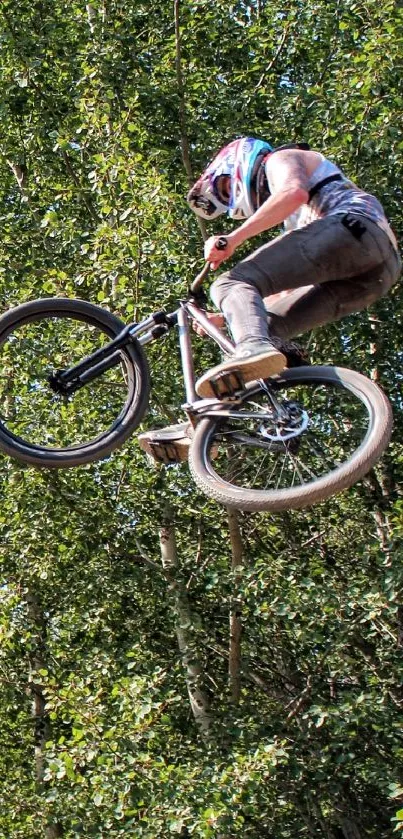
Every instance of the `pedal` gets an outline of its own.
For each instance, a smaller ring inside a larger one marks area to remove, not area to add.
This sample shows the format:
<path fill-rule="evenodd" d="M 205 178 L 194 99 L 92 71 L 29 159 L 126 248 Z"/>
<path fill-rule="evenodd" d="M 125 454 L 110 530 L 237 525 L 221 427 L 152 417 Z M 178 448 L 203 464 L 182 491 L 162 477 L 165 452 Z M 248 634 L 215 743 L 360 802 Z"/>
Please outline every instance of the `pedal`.
<path fill-rule="evenodd" d="M 187 460 L 191 441 L 190 439 L 191 427 L 189 422 L 161 429 L 151 430 L 142 434 L 138 435 L 138 441 L 141 449 L 149 456 L 158 463 L 166 465 L 182 462 Z"/>
<path fill-rule="evenodd" d="M 186 446 L 186 457 L 183 456 L 183 446 L 181 452 L 179 447 L 176 443 L 168 442 L 164 443 L 160 442 L 150 441 L 148 445 L 150 454 L 156 462 L 168 465 L 181 462 L 186 459 L 189 446 Z"/>
<path fill-rule="evenodd" d="M 244 388 L 245 383 L 242 374 L 240 370 L 232 370 L 218 373 L 209 380 L 209 383 L 214 394 L 217 399 L 221 399 L 231 397 Z"/>

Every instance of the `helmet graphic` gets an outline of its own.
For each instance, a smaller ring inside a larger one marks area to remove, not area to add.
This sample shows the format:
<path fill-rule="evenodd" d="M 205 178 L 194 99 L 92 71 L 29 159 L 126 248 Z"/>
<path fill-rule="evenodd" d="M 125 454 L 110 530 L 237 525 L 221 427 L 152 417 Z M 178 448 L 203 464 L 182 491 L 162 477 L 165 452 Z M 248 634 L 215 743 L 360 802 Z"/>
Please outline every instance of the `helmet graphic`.
<path fill-rule="evenodd" d="M 254 138 L 246 137 L 231 142 L 221 150 L 209 165 L 188 194 L 187 199 L 192 210 L 198 215 L 206 219 L 213 219 L 225 212 L 231 217 L 237 219 L 247 218 L 255 212 L 259 205 L 259 191 L 256 187 L 258 166 L 273 149 L 268 143 Z M 228 189 L 223 188 L 225 184 L 224 178 L 229 178 Z"/>

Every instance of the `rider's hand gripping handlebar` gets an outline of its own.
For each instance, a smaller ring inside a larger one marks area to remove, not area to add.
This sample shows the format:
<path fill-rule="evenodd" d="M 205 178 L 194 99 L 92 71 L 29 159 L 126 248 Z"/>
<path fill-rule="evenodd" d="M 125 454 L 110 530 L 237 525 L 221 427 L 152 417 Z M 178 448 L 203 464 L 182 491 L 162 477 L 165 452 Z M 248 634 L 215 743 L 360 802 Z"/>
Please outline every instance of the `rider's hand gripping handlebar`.
<path fill-rule="evenodd" d="M 206 262 L 201 272 L 197 275 L 195 279 L 190 286 L 190 291 L 195 294 L 201 287 L 205 279 L 209 272 L 210 268 L 210 263 Z M 216 246 L 217 250 L 225 250 L 227 246 L 228 242 L 226 236 L 221 236 L 217 238 Z"/>

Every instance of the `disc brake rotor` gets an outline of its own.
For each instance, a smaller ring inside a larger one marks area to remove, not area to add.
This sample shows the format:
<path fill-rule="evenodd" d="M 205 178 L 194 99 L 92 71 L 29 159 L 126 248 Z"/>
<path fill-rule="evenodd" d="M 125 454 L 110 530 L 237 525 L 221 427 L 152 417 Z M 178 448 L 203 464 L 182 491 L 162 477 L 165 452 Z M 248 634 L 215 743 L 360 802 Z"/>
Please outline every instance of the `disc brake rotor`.
<path fill-rule="evenodd" d="M 309 417 L 307 412 L 299 405 L 293 404 L 281 406 L 285 409 L 286 417 L 280 419 L 276 418 L 276 421 L 272 423 L 270 427 L 265 424 L 261 425 L 258 430 L 260 436 L 273 442 L 283 443 L 300 436 L 306 429 L 309 423 Z"/>

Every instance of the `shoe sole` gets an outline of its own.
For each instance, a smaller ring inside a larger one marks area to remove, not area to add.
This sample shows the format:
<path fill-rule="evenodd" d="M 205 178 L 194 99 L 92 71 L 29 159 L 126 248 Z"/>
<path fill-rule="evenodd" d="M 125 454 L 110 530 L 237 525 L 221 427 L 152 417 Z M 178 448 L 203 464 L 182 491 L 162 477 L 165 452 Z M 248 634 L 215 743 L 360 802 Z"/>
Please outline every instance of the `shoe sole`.
<path fill-rule="evenodd" d="M 183 440 L 146 440 L 138 438 L 140 448 L 157 462 L 163 463 L 174 462 L 182 462 L 187 460 L 191 442 L 191 439 Z"/>
<path fill-rule="evenodd" d="M 188 454 L 191 442 L 191 438 L 185 432 L 191 433 L 191 424 L 186 422 L 172 426 L 168 426 L 162 429 L 154 430 L 138 435 L 137 439 L 141 449 L 156 461 L 161 463 L 176 462 L 181 462 L 188 459 Z"/>
<path fill-rule="evenodd" d="M 287 358 L 280 352 L 275 351 L 269 354 L 267 352 L 249 358 L 235 358 L 221 364 L 210 370 L 196 382 L 196 391 L 199 396 L 206 398 L 217 396 L 211 384 L 211 380 L 216 376 L 220 374 L 236 371 L 240 373 L 245 383 L 261 378 L 267 378 L 280 372 L 287 366 Z"/>

